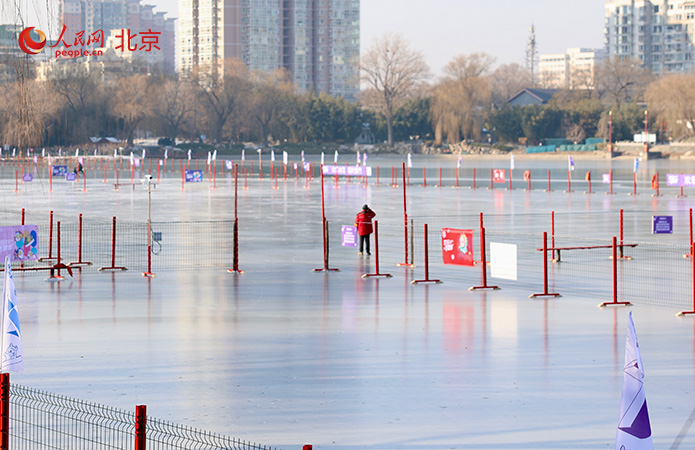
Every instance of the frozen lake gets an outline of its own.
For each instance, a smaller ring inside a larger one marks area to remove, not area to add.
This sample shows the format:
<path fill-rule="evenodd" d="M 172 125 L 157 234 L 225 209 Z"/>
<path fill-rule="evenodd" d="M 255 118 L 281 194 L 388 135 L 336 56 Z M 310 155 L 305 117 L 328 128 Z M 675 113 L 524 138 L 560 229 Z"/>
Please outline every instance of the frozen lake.
<path fill-rule="evenodd" d="M 410 280 L 422 278 L 422 243 L 416 242 L 415 270 L 395 266 L 403 260 L 403 190 L 388 186 L 391 166 L 400 166 L 405 158 L 369 156 L 369 165 L 381 167 L 379 184 L 324 182 L 326 216 L 331 225 L 331 265 L 341 272 L 316 273 L 311 270 L 322 266 L 321 203 L 319 180 L 279 180 L 277 190 L 269 179 L 248 178 L 248 189 L 238 190 L 241 276 L 219 270 L 157 271 L 156 279 L 143 278 L 137 270 L 120 273 L 85 272 L 60 283 L 44 282 L 45 275 L 15 274 L 25 354 L 25 374 L 11 376 L 14 383 L 129 410 L 146 403 L 148 415 L 284 449 L 296 449 L 309 442 L 317 449 L 427 449 L 587 449 L 612 448 L 619 414 L 628 308 L 596 308 L 598 302 L 610 300 L 581 293 L 607 274 L 579 275 L 558 299 L 528 299 L 529 294 L 541 288 L 540 263 L 520 260 L 520 272 L 533 277 L 513 283 L 492 279 L 500 291 L 467 291 L 480 281 L 480 268 L 444 267 L 437 258 L 438 230 L 444 226 L 476 228 L 482 211 L 493 236 L 530 234 L 528 249 L 540 245 L 539 231 L 547 231 L 550 210 L 558 215 L 559 236 L 585 234 L 602 241 L 616 235 L 617 212 L 624 208 L 629 240 L 688 248 L 687 213 L 693 197 L 676 198 L 677 188 L 666 188 L 665 173 L 695 173 L 695 160 L 641 162 L 638 171 L 638 196 L 631 196 L 633 159 L 599 160 L 575 157 L 572 192 L 567 194 L 567 158 L 515 157 L 514 190 L 488 189 L 490 168 L 509 169 L 509 158 L 463 158 L 458 189 L 452 189 L 456 157 L 413 157 L 407 207 L 421 239 L 421 223 L 430 222 L 431 276 L 445 281 L 438 285 L 411 285 Z M 695 403 L 695 317 L 674 317 L 692 302 L 687 296 L 667 302 L 636 302 L 632 308 L 646 373 L 645 384 L 655 448 L 678 448 L 677 437 L 685 437 L 680 448 L 692 448 L 695 432 L 689 428 Z M 142 187 L 113 189 L 113 180 L 102 184 L 103 172 L 88 171 L 87 187 L 53 179 L 53 193 L 41 174 L 15 191 L 14 168 L 1 168 L 5 224 L 15 224 L 23 207 L 29 222 L 47 219 L 48 211 L 73 222 L 79 212 L 92 219 L 147 221 L 147 193 Z M 234 217 L 234 192 L 230 174 L 218 172 L 215 191 L 208 182 L 186 185 L 183 191 L 178 173 L 167 173 L 152 195 L 152 217 L 154 221 L 228 220 Z M 358 257 L 355 250 L 338 246 L 339 224 L 350 224 L 364 202 L 375 210 L 379 221 L 381 270 L 393 278 L 363 279 L 361 275 L 374 270 L 375 257 Z M 635 257 L 645 271 L 620 278 L 625 284 L 644 283 L 656 291 L 669 289 L 668 267 L 653 267 Z M 675 234 L 657 238 L 651 234 L 650 221 L 653 214 L 673 214 Z M 614 196 L 606 195 L 600 174 L 614 170 Z M 663 197 L 651 197 L 650 179 L 659 170 Z M 525 191 L 521 173 L 532 170 L 533 191 Z M 673 260 L 673 270 L 688 275 L 688 260 Z M 585 171 L 592 170 L 594 195 L 586 194 Z M 547 171 L 552 170 L 554 192 L 545 192 Z M 472 167 L 477 168 L 477 190 L 470 190 Z M 444 167 L 444 187 L 438 187 L 438 167 Z M 422 166 L 427 166 L 428 186 L 422 186 Z M 353 155 L 341 157 L 341 163 L 353 163 Z M 570 263 L 554 270 L 570 272 Z M 206 252 L 216 245 L 206 242 Z"/>

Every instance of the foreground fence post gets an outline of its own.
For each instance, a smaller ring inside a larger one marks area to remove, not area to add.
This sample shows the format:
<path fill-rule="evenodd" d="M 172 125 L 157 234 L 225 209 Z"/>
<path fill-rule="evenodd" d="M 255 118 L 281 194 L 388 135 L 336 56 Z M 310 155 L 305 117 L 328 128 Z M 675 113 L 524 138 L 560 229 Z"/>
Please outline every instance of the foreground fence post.
<path fill-rule="evenodd" d="M 136 405 L 135 422 L 135 450 L 146 450 L 146 409 L 146 405 Z"/>
<path fill-rule="evenodd" d="M 486 275 L 487 267 L 486 255 L 485 244 L 485 228 L 481 227 L 480 231 L 481 235 L 481 255 L 482 277 L 482 285 L 470 287 L 469 290 L 474 290 L 489 289 L 498 290 L 501 289 L 497 286 L 488 286 L 487 283 L 487 273 Z"/>
<path fill-rule="evenodd" d="M 547 236 L 547 232 L 543 232 L 543 246 L 542 250 L 543 254 L 543 275 L 544 279 L 543 282 L 544 284 L 543 293 L 537 294 L 531 294 L 528 298 L 545 297 L 561 297 L 560 293 L 548 293 L 548 257 Z"/>
<path fill-rule="evenodd" d="M 435 279 L 430 279 L 429 276 L 428 250 L 428 225 L 424 223 L 424 264 L 425 278 L 421 280 L 415 280 L 411 281 L 411 284 L 426 283 L 441 283 L 441 280 Z"/>
<path fill-rule="evenodd" d="M 76 267 L 87 265 L 91 265 L 91 262 L 82 262 L 82 243 L 83 221 L 83 217 L 80 212 L 78 219 L 78 261 L 67 264 L 72 267 Z"/>
<path fill-rule="evenodd" d="M 0 373 L 0 412 L 1 416 L 0 421 L 0 450 L 9 450 L 9 436 L 10 430 L 9 431 L 10 398 L 9 400 L 10 392 L 10 373 Z"/>
<path fill-rule="evenodd" d="M 621 305 L 629 306 L 632 303 L 628 302 L 618 302 L 617 285 L 617 239 L 614 235 L 612 238 L 612 273 L 613 285 L 612 290 L 613 302 L 604 302 L 599 304 L 598 307 Z"/>
<path fill-rule="evenodd" d="M 336 268 L 329 268 L 329 248 L 328 223 L 325 216 L 324 180 L 323 167 L 322 164 L 320 168 L 321 174 L 321 198 L 322 220 L 323 249 L 323 262 L 324 260 L 323 268 L 313 269 L 314 272 L 323 272 L 340 271 Z M 337 170 L 336 172 L 336 178 L 337 176 Z"/>
<path fill-rule="evenodd" d="M 39 257 L 39 261 L 51 261 L 55 259 L 52 255 L 53 241 L 53 211 L 51 210 L 49 214 L 49 226 L 48 249 L 48 257 L 40 258 Z"/>
<path fill-rule="evenodd" d="M 403 201 L 404 223 L 404 263 L 398 263 L 397 266 L 404 267 L 408 267 L 412 268 L 413 264 L 408 262 L 408 221 L 406 201 L 406 172 L 405 163 L 402 163 L 403 189 Z M 378 263 L 378 256 L 377 261 Z"/>
<path fill-rule="evenodd" d="M 232 269 L 228 269 L 228 273 L 244 273 L 239 267 L 238 263 L 239 261 L 239 247 L 238 224 L 238 176 L 238 165 L 234 163 L 234 214 L 233 239 L 233 265 Z M 277 174 L 276 172 L 275 179 L 277 185 Z"/>
<path fill-rule="evenodd" d="M 380 273 L 379 268 L 379 258 L 378 235 L 378 222 L 376 219 L 374 222 L 375 252 L 375 273 L 362 275 L 362 278 L 375 277 L 392 277 L 392 274 L 384 274 Z"/>
<path fill-rule="evenodd" d="M 115 267 L 115 263 L 116 231 L 116 216 L 113 216 L 112 221 L 112 235 L 111 262 L 111 266 L 98 268 L 98 271 L 109 270 L 120 270 L 124 271 L 128 269 L 125 267 Z"/>

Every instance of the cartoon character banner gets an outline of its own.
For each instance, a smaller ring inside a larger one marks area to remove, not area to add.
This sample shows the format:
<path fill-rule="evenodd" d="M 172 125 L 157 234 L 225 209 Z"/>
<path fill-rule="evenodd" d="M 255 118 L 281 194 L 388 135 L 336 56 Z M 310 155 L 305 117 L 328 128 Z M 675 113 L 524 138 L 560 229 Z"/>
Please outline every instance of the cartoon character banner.
<path fill-rule="evenodd" d="M 67 172 L 67 166 L 52 166 L 52 174 L 54 177 L 61 176 L 65 176 Z"/>
<path fill-rule="evenodd" d="M 505 170 L 503 169 L 494 169 L 493 172 L 493 181 L 496 183 L 505 183 Z"/>
<path fill-rule="evenodd" d="M 186 170 L 185 173 L 185 181 L 188 182 L 202 182 L 203 180 L 203 175 L 201 170 Z"/>
<path fill-rule="evenodd" d="M 38 260 L 39 249 L 38 246 L 38 227 L 35 225 L 18 225 L 14 226 L 4 226 L 0 227 L 0 258 L 8 256 L 12 262 L 32 260 Z"/>
<path fill-rule="evenodd" d="M 444 264 L 470 266 L 474 266 L 473 230 L 465 230 L 442 228 L 442 252 Z"/>

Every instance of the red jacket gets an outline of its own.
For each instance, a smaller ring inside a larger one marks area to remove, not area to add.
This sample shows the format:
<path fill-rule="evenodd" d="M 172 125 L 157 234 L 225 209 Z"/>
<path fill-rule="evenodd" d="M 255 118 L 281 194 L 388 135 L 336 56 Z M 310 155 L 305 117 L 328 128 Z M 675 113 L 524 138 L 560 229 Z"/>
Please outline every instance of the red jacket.
<path fill-rule="evenodd" d="M 371 234 L 373 231 L 372 222 L 372 218 L 376 215 L 370 208 L 357 214 L 355 221 L 355 225 L 357 228 L 358 235 L 362 236 Z"/>

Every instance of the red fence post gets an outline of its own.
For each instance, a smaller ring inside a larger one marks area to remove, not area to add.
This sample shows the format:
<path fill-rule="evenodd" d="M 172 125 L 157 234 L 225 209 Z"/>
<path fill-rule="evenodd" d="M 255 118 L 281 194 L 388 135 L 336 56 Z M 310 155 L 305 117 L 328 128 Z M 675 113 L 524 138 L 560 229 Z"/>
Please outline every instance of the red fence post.
<path fill-rule="evenodd" d="M 134 450 L 146 450 L 146 428 L 147 424 L 146 417 L 146 405 L 137 405 L 135 415 L 135 443 Z"/>
<path fill-rule="evenodd" d="M 552 191 L 551 186 L 551 175 L 550 170 L 548 170 L 547 175 L 547 192 L 551 192 Z"/>
<path fill-rule="evenodd" d="M 490 169 L 490 190 L 493 190 L 494 188 L 494 169 Z"/>
<path fill-rule="evenodd" d="M 695 314 L 695 242 L 691 241 L 690 252 L 690 256 L 692 263 L 691 277 L 692 283 L 692 291 L 693 309 L 689 311 L 682 311 L 676 314 L 676 316 L 690 315 Z M 4 412 L 3 415 L 4 417 Z"/>
<path fill-rule="evenodd" d="M 53 239 L 53 211 L 51 210 L 49 214 L 49 225 L 48 248 L 48 257 L 40 258 L 39 257 L 39 261 L 49 261 L 55 259 L 52 257 Z"/>
<path fill-rule="evenodd" d="M 79 214 L 78 221 L 78 261 L 67 264 L 72 267 L 78 266 L 77 267 L 85 265 L 91 265 L 91 262 L 82 262 L 82 243 L 83 221 L 82 214 Z"/>
<path fill-rule="evenodd" d="M 392 277 L 392 274 L 384 274 L 380 273 L 379 268 L 379 258 L 378 235 L 378 222 L 376 219 L 374 222 L 374 227 L 375 249 L 375 273 L 362 275 L 362 278 L 375 277 Z"/>
<path fill-rule="evenodd" d="M 560 293 L 548 293 L 548 261 L 547 232 L 543 232 L 543 246 L 542 250 L 543 254 L 543 275 L 544 279 L 543 282 L 544 284 L 543 293 L 537 294 L 531 294 L 528 298 L 543 297 L 561 297 Z"/>
<path fill-rule="evenodd" d="M 612 288 L 612 293 L 613 301 L 600 303 L 597 307 L 601 307 L 617 305 L 631 305 L 631 302 L 618 302 L 618 291 L 617 268 L 617 239 L 614 235 L 612 238 L 612 279 L 613 283 Z"/>
<path fill-rule="evenodd" d="M 328 228 L 327 221 L 325 215 L 324 185 L 323 166 L 322 164 L 320 168 L 321 176 L 321 201 L 322 223 L 323 245 L 323 254 L 324 264 L 323 268 L 317 269 L 313 269 L 313 271 L 317 272 L 326 271 L 324 272 L 336 271 L 340 270 L 336 268 L 329 268 L 329 258 L 328 235 Z"/>
<path fill-rule="evenodd" d="M 404 222 L 404 250 L 405 254 L 403 263 L 398 263 L 397 266 L 408 267 L 413 267 L 413 264 L 408 263 L 408 224 L 406 202 L 406 174 L 405 163 L 402 163 L 403 179 L 403 200 Z"/>
<path fill-rule="evenodd" d="M 238 244 L 239 246 L 238 226 L 238 216 L 237 212 L 238 202 L 237 200 L 238 196 L 238 165 L 234 163 L 234 217 L 233 240 L 233 265 L 232 269 L 228 269 L 228 273 L 245 273 L 239 269 L 238 261 L 239 259 L 239 251 Z M 277 186 L 277 172 L 275 181 Z"/>
<path fill-rule="evenodd" d="M 411 284 L 426 283 L 441 283 L 441 280 L 433 280 L 429 278 L 429 274 L 428 251 L 428 225 L 424 223 L 424 264 L 425 278 L 421 280 L 415 280 L 411 281 Z"/>
<path fill-rule="evenodd" d="M 9 437 L 10 429 L 9 425 L 10 417 L 10 373 L 0 373 L 0 412 L 1 416 L 0 423 L 0 450 L 9 450 Z"/>
<path fill-rule="evenodd" d="M 485 243 L 485 228 L 481 227 L 480 231 L 481 237 L 481 255 L 482 277 L 482 285 L 478 286 L 470 287 L 469 290 L 491 289 L 496 290 L 501 289 L 497 286 L 487 286 L 487 276 L 486 272 L 487 270 L 487 265 Z"/>
<path fill-rule="evenodd" d="M 472 189 L 476 189 L 476 170 L 477 169 L 473 168 L 472 175 Z"/>
<path fill-rule="evenodd" d="M 102 267 L 98 269 L 98 271 L 107 270 L 127 270 L 127 267 L 116 267 L 115 264 L 116 232 L 116 216 L 113 216 L 112 221 L 112 235 L 111 262 L 111 266 L 107 267 Z"/>

